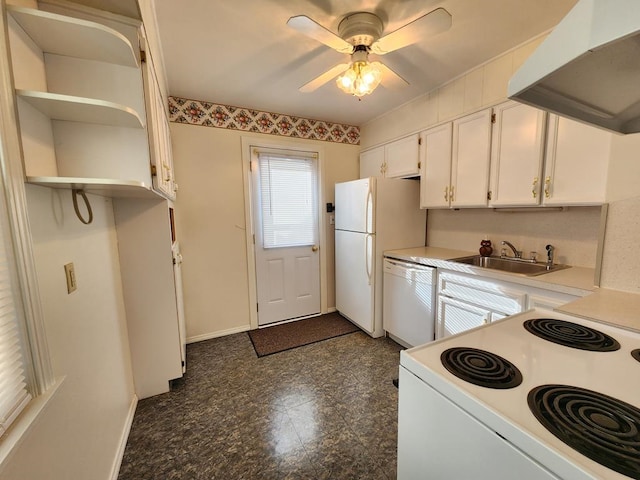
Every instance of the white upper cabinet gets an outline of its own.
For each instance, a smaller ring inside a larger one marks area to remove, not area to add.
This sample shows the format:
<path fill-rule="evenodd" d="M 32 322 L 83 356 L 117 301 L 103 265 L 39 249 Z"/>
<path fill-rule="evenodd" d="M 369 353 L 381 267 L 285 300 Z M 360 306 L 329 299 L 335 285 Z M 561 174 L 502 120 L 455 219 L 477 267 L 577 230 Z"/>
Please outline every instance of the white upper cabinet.
<path fill-rule="evenodd" d="M 421 189 L 420 202 L 421 208 L 444 208 L 449 207 L 449 192 L 451 181 L 452 128 L 452 123 L 447 123 L 421 133 L 420 164 L 421 175 L 420 184 Z"/>
<path fill-rule="evenodd" d="M 489 183 L 489 170 L 491 154 L 491 109 L 487 109 L 426 131 L 421 134 L 421 208 L 437 208 L 486 207 Z"/>
<path fill-rule="evenodd" d="M 494 107 L 495 121 L 493 128 L 491 152 L 491 171 L 490 206 L 515 206 L 538 205 L 540 201 L 540 188 L 542 171 L 546 118 L 546 112 L 517 102 L 507 102 Z"/>
<path fill-rule="evenodd" d="M 145 91 L 139 59 L 138 30 L 140 24 L 118 22 L 112 19 L 105 20 L 97 13 L 88 20 L 64 14 L 15 6 L 8 6 L 10 49 L 27 181 L 59 188 L 84 188 L 88 191 L 113 196 L 133 196 L 148 195 L 154 198 L 148 133 L 156 120 L 145 105 Z M 67 12 L 61 6 L 58 11 Z"/>
<path fill-rule="evenodd" d="M 492 126 L 491 119 L 492 109 L 487 109 L 458 119 L 453 122 L 453 132 L 451 182 L 449 193 L 450 205 L 455 208 L 464 207 L 486 207 L 489 184 L 489 170 L 491 154 L 491 136 Z"/>
<path fill-rule="evenodd" d="M 150 149 L 151 165 L 151 171 L 154 189 L 169 199 L 174 200 L 177 189 L 177 184 L 174 176 L 172 150 L 169 122 L 167 107 L 168 103 L 163 96 L 151 53 L 146 49 L 145 59 L 143 63 L 143 75 L 145 83 L 146 97 L 146 108 L 148 120 L 148 138 Z"/>
<path fill-rule="evenodd" d="M 373 177 L 398 178 L 414 177 L 420 175 L 419 160 L 419 135 L 415 134 L 366 151 L 360 154 L 360 178 Z"/>
<path fill-rule="evenodd" d="M 400 178 L 411 177 L 419 175 L 419 136 L 416 134 L 395 141 L 385 145 L 385 160 L 386 166 L 385 173 L 385 177 L 390 178 Z"/>
<path fill-rule="evenodd" d="M 584 205 L 603 204 L 605 200 L 608 167 L 612 138 L 612 133 L 565 118 L 550 114 L 546 153 L 542 200 L 544 205 Z"/>
<path fill-rule="evenodd" d="M 360 178 L 377 177 L 384 177 L 385 161 L 385 149 L 383 145 L 370 150 L 360 153 Z"/>

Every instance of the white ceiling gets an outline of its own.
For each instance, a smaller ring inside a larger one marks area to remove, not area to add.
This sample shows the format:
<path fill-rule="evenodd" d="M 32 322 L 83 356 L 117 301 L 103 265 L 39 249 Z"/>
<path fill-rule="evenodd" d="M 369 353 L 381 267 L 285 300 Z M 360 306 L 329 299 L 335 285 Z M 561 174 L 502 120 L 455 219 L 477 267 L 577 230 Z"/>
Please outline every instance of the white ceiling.
<path fill-rule="evenodd" d="M 333 122 L 360 125 L 452 79 L 499 54 L 555 26 L 577 0 L 252 0 L 155 0 L 161 41 L 170 95 Z M 370 95 L 359 100 L 340 91 L 333 80 L 311 93 L 300 93 L 298 88 L 338 63 L 347 62 L 349 58 L 289 28 L 286 23 L 290 16 L 306 15 L 335 33 L 340 21 L 348 12 L 373 11 L 385 21 L 384 35 L 439 7 L 444 7 L 452 16 L 451 30 L 432 37 L 418 38 L 416 43 L 378 58 L 408 81 L 410 85 L 398 91 L 392 91 L 380 86 Z"/>

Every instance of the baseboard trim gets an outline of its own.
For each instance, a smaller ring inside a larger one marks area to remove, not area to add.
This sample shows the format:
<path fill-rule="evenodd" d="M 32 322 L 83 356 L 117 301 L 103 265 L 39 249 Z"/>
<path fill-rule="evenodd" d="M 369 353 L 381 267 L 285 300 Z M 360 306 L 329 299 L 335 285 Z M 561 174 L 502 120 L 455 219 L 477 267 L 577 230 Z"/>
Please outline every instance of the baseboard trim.
<path fill-rule="evenodd" d="M 236 327 L 229 329 L 218 331 L 200 335 L 189 337 L 185 340 L 187 344 L 194 343 L 211 339 L 229 335 L 237 333 L 245 332 L 250 330 L 250 325 L 244 325 L 246 326 Z"/>
<path fill-rule="evenodd" d="M 194 343 L 225 336 L 237 333 L 245 332 L 250 330 L 250 325 L 244 325 L 246 326 L 236 327 L 229 329 L 194 336 L 190 337 L 187 337 L 186 342 L 187 344 Z M 328 308 L 326 313 L 332 313 L 338 310 L 334 307 Z"/>
<path fill-rule="evenodd" d="M 117 480 L 124 455 L 127 442 L 133 421 L 138 401 L 138 397 L 134 394 L 131 402 L 121 437 L 119 446 L 110 477 L 111 480 Z"/>

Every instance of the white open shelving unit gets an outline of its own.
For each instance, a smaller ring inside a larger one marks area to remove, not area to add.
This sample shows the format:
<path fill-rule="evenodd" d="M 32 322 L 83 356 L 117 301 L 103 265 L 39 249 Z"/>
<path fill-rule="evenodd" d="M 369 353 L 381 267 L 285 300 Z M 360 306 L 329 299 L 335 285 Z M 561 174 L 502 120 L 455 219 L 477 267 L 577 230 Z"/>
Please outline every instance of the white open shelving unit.
<path fill-rule="evenodd" d="M 140 399 L 169 391 L 170 380 L 181 377 L 185 369 L 184 317 L 179 307 L 182 302 L 179 273 L 179 256 L 174 256 L 173 201 L 177 187 L 174 180 L 166 98 L 162 97 L 159 78 L 154 68 L 151 53 L 147 48 L 144 26 L 138 20 L 119 16 L 91 7 L 76 8 L 71 2 L 53 0 L 39 3 L 41 9 L 7 6 L 13 76 L 24 162 L 25 182 L 47 188 L 71 190 L 76 214 L 82 223 L 91 223 L 92 211 L 85 193 L 111 197 L 135 391 Z"/>
<path fill-rule="evenodd" d="M 41 61 L 35 61 L 27 56 L 27 62 L 14 61 L 19 113 L 26 120 L 22 128 L 27 182 L 49 187 L 67 189 L 83 189 L 87 192 L 105 196 L 126 197 L 158 197 L 153 189 L 144 117 L 144 92 L 138 55 L 127 38 L 118 31 L 98 23 L 41 10 L 8 5 L 7 11 L 22 31 L 16 28 L 14 42 L 25 51 L 39 49 Z M 33 82 L 33 70 L 45 79 Z M 43 147 L 49 160 L 41 160 Z M 132 84 L 132 89 L 122 89 L 123 84 Z M 23 83 L 28 83 L 28 88 L 21 88 Z M 47 168 L 42 168 L 42 164 L 47 162 Z M 80 95 L 69 94 L 77 91 Z"/>

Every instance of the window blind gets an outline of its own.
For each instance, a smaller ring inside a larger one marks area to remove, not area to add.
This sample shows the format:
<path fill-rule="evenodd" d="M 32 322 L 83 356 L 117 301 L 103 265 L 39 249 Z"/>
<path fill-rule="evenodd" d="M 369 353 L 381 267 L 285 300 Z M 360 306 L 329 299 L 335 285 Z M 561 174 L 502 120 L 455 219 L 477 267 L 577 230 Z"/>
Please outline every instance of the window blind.
<path fill-rule="evenodd" d="M 5 239 L 5 231 L 0 231 L 0 437 L 4 434 L 13 421 L 32 398 L 27 389 L 23 352 L 17 314 L 14 303 L 14 294 L 11 282 L 11 277 Z"/>
<path fill-rule="evenodd" d="M 318 234 L 317 217 L 317 171 L 315 158 L 259 152 L 258 157 L 263 243 L 263 248 L 272 248 L 314 245 L 317 241 Z"/>

